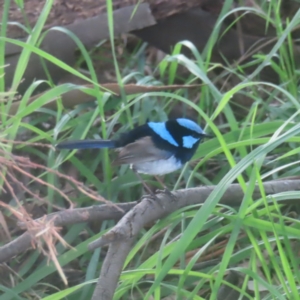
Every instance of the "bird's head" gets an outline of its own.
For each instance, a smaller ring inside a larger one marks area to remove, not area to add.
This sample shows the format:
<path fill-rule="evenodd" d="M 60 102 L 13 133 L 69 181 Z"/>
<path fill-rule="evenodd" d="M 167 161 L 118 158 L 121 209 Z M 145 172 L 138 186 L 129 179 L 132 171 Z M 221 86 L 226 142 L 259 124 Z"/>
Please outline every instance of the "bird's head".
<path fill-rule="evenodd" d="M 210 135 L 206 134 L 198 124 L 191 120 L 183 118 L 178 118 L 176 119 L 172 119 L 165 122 L 149 122 L 148 125 L 159 138 L 164 141 L 168 143 L 171 147 L 175 147 L 189 149 L 195 149 L 198 145 L 201 140 L 206 137 L 210 137 Z"/>
<path fill-rule="evenodd" d="M 213 136 L 206 134 L 200 126 L 192 120 L 184 118 L 179 118 L 173 121 L 176 121 L 172 124 L 170 124 L 170 130 L 172 130 L 172 135 L 178 138 L 182 138 L 182 146 L 185 148 L 192 148 L 197 145 L 199 144 L 199 143 L 202 139 L 207 137 L 208 138 Z"/>

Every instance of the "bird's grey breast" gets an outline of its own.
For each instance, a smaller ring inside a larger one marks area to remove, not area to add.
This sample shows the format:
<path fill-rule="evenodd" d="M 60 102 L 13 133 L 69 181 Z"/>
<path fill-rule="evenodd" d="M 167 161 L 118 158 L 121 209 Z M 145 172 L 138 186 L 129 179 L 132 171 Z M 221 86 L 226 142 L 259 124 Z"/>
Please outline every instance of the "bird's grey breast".
<path fill-rule="evenodd" d="M 162 175 L 170 173 L 175 171 L 181 168 L 182 167 L 182 163 L 173 155 L 167 159 L 163 159 L 145 162 L 141 163 L 131 164 L 131 168 L 134 168 L 137 172 L 152 175 Z"/>

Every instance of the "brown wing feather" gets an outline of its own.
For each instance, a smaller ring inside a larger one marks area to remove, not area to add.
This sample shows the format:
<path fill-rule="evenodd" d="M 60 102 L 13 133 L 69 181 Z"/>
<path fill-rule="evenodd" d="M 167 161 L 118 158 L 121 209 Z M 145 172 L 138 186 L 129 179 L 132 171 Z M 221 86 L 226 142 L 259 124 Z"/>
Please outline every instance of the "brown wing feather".
<path fill-rule="evenodd" d="M 152 141 L 151 137 L 145 137 L 138 140 L 133 143 L 127 145 L 120 150 L 118 157 L 114 162 L 113 165 L 129 164 L 133 164 L 152 161 L 161 159 L 165 159 L 169 158 L 172 154 L 170 152 L 158 149 L 154 145 Z"/>

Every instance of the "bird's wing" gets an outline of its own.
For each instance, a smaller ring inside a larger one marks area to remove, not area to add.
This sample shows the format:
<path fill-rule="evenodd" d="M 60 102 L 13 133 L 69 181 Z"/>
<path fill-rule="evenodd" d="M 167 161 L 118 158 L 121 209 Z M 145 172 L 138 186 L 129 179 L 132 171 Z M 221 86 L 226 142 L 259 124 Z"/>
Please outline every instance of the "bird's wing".
<path fill-rule="evenodd" d="M 168 159 L 172 154 L 171 152 L 162 150 L 157 148 L 153 143 L 151 137 L 147 136 L 127 145 L 120 150 L 118 157 L 114 162 L 115 165 L 128 164 L 134 164 L 152 161 L 163 159 Z"/>

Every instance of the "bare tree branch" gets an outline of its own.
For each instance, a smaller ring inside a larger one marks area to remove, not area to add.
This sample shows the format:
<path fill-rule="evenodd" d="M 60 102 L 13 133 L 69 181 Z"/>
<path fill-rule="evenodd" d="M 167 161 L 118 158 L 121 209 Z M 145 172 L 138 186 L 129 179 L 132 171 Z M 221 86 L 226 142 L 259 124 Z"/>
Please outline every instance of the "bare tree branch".
<path fill-rule="evenodd" d="M 116 220 L 120 219 L 123 215 L 135 206 L 137 202 L 131 202 L 129 203 L 123 203 L 116 206 L 104 205 L 97 205 L 85 208 L 73 209 L 58 212 L 50 214 L 46 217 L 46 221 L 54 220 L 54 226 L 62 226 L 85 222 L 96 221 L 112 220 Z M 28 248 L 32 247 L 33 239 L 29 232 L 25 232 L 19 237 L 5 245 L 0 248 L 0 263 L 7 261 L 13 257 L 23 252 Z M 18 224 L 22 227 L 24 227 L 24 223 Z"/>
<path fill-rule="evenodd" d="M 123 216 L 117 225 L 108 232 L 100 239 L 95 241 L 88 246 L 91 250 L 110 243 L 109 253 L 105 259 L 97 287 L 95 291 L 96 295 L 103 294 L 103 298 L 92 298 L 95 299 L 112 299 L 110 298 L 114 291 L 125 260 L 132 244 L 139 231 L 147 224 L 155 221 L 183 207 L 204 202 L 215 187 L 211 187 L 202 187 L 176 191 L 175 194 L 177 200 L 172 199 L 167 195 L 162 193 L 157 195 L 159 201 L 155 201 L 145 198 L 141 203 L 134 202 L 118 204 L 118 206 L 102 205 L 93 206 L 86 208 L 75 209 L 57 212 L 47 216 L 46 220 L 54 220 L 55 226 L 60 226 L 96 220 L 100 221 L 112 219 L 119 219 Z M 28 231 L 19 237 L 4 246 L 0 247 L 0 263 L 4 262 L 21 253 L 32 246 L 33 238 Z M 282 192 L 300 190 L 300 179 L 295 180 L 283 180 L 263 183 L 266 195 L 270 195 Z M 238 184 L 232 184 L 224 194 L 220 201 L 220 203 L 233 207 L 237 207 L 241 204 L 244 194 L 242 190 Z M 261 195 L 258 187 L 256 187 L 252 196 L 254 200 L 259 199 Z M 111 283 L 110 287 L 103 282 Z"/>
<path fill-rule="evenodd" d="M 173 192 L 177 199 L 177 202 L 166 194 L 158 194 L 157 198 L 161 200 L 156 202 L 152 200 L 143 201 L 138 204 L 121 219 L 118 224 L 100 238 L 89 245 L 90 250 L 94 249 L 115 241 L 125 239 L 136 236 L 143 227 L 147 224 L 162 218 L 179 209 L 189 205 L 204 203 L 214 188 L 214 186 L 209 187 L 203 186 L 203 187 L 180 190 Z M 273 181 L 264 183 L 266 195 L 270 195 L 276 193 L 286 191 L 293 191 L 300 190 L 300 180 L 284 180 L 280 181 Z M 239 184 L 232 184 L 224 194 L 220 201 L 221 204 L 225 204 L 232 207 L 238 207 L 244 197 L 244 193 Z M 256 187 L 252 196 L 254 200 L 261 197 L 259 187 Z"/>
<path fill-rule="evenodd" d="M 116 288 L 118 283 L 119 276 L 122 271 L 125 259 L 130 251 L 135 238 L 130 238 L 125 241 L 110 243 L 109 249 L 102 267 L 100 277 L 98 281 L 93 295 L 92 300 L 108 300 L 112 299 Z"/>
<path fill-rule="evenodd" d="M 116 289 L 116 270 L 121 270 L 128 253 L 129 253 L 129 241 L 133 241 L 141 229 L 147 224 L 162 218 L 175 211 L 186 206 L 195 204 L 204 203 L 207 198 L 215 187 L 201 187 L 184 190 L 175 191 L 176 200 L 165 194 L 158 194 L 159 201 L 154 201 L 146 198 L 131 210 L 120 220 L 118 224 L 100 238 L 89 245 L 90 250 L 109 244 L 114 255 L 107 255 L 105 259 L 97 285 L 92 299 L 109 300 L 113 298 L 115 287 Z M 271 195 L 282 192 L 291 191 L 300 191 L 300 180 L 283 180 L 264 183 L 265 195 Z M 241 203 L 244 196 L 244 193 L 239 184 L 232 184 L 224 194 L 220 201 L 220 203 L 233 207 L 238 207 Z M 253 201 L 262 197 L 258 186 L 257 185 L 252 195 Z M 120 249 L 116 249 L 125 243 L 123 251 L 117 251 Z"/>

